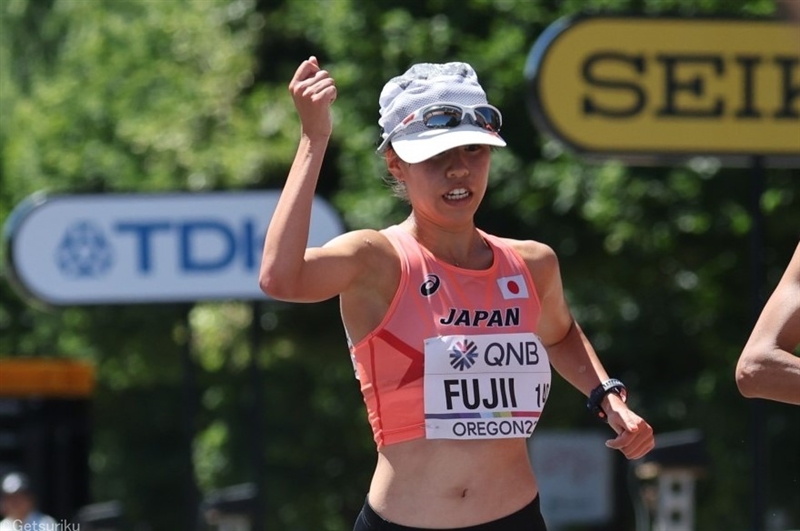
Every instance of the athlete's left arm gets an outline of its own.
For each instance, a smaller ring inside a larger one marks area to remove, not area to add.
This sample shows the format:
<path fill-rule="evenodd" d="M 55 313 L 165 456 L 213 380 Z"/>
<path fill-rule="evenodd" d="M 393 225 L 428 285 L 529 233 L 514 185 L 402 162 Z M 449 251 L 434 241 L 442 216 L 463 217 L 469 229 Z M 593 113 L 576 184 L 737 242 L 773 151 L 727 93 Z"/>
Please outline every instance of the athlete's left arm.
<path fill-rule="evenodd" d="M 516 242 L 515 246 L 527 264 L 541 302 L 541 314 L 537 332 L 547 350 L 551 364 L 560 375 L 586 396 L 602 382 L 608 379 L 608 375 L 591 344 L 572 315 L 565 297 L 557 255 L 549 246 L 534 241 Z M 613 393 L 608 393 L 601 403 L 609 424 L 617 432 L 617 437 L 607 442 L 607 447 L 621 450 L 628 459 L 640 458 L 654 447 L 653 428 L 643 419 L 631 410 L 620 397 Z"/>

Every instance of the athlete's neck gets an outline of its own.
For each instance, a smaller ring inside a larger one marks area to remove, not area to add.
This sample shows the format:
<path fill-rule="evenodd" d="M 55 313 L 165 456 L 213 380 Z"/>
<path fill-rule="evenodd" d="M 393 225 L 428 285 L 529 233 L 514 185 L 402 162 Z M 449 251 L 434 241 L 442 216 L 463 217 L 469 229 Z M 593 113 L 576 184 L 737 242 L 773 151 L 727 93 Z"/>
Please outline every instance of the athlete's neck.
<path fill-rule="evenodd" d="M 484 269 L 490 266 L 493 258 L 491 250 L 472 222 L 459 227 L 443 227 L 420 220 L 413 213 L 400 225 L 403 229 L 410 233 L 418 242 L 440 260 L 458 267 L 473 269 Z"/>

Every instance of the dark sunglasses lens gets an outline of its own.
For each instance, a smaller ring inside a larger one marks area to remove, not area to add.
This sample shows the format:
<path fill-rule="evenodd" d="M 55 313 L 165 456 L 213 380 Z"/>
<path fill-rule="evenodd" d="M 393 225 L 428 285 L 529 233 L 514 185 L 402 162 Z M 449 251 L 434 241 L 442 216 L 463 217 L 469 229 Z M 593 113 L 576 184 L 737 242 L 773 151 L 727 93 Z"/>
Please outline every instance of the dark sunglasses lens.
<path fill-rule="evenodd" d="M 461 122 L 462 113 L 460 109 L 449 107 L 435 107 L 426 111 L 423 116 L 423 122 L 427 128 L 450 128 L 458 126 Z"/>
<path fill-rule="evenodd" d="M 494 109 L 487 107 L 477 107 L 475 110 L 477 120 L 482 127 L 495 132 L 499 131 L 502 123 L 500 115 Z"/>

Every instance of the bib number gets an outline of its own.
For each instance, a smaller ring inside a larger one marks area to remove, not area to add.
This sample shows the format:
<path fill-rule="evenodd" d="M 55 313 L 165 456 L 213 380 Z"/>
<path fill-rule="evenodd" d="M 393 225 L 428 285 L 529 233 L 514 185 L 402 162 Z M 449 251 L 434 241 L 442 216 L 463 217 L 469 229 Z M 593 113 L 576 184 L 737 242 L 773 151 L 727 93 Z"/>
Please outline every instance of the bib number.
<path fill-rule="evenodd" d="M 548 355 L 538 336 L 531 333 L 506 334 L 442 336 L 425 340 L 424 401 L 427 439 L 490 439 L 528 437 L 534 430 L 549 393 L 551 373 Z"/>

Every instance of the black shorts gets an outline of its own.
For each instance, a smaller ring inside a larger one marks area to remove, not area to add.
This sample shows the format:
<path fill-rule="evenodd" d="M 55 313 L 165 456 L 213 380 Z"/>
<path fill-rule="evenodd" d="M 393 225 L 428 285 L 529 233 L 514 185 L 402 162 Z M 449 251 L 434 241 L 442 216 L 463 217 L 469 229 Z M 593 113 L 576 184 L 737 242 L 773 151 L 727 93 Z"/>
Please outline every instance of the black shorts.
<path fill-rule="evenodd" d="M 448 528 L 449 531 L 547 531 L 540 509 L 539 497 L 537 496 L 533 501 L 522 509 L 512 514 L 493 521 L 473 526 L 458 528 Z M 385 520 L 374 511 L 366 501 L 356 521 L 353 531 L 431 531 L 431 529 L 411 527 L 395 524 Z"/>

